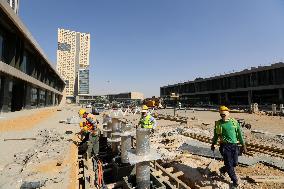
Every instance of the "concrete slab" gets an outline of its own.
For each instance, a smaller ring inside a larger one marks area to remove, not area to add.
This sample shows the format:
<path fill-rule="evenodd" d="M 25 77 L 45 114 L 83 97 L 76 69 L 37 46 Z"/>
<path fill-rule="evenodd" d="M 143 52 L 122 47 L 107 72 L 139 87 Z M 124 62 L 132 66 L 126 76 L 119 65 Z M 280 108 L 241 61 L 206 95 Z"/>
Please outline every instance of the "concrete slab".
<path fill-rule="evenodd" d="M 281 170 L 284 170 L 284 163 L 283 159 L 281 159 L 269 156 L 262 155 L 262 156 L 253 157 L 249 156 L 246 156 L 242 155 L 244 156 L 239 156 L 238 161 L 239 159 L 239 164 L 250 166 L 259 163 L 259 162 L 267 165 L 275 167 Z M 198 155 L 210 158 L 214 158 L 214 155 L 209 145 L 196 140 L 190 139 L 189 139 L 178 149 L 187 151 L 192 154 L 197 155 Z M 215 149 L 215 158 L 218 159 L 223 159 L 219 151 Z"/>

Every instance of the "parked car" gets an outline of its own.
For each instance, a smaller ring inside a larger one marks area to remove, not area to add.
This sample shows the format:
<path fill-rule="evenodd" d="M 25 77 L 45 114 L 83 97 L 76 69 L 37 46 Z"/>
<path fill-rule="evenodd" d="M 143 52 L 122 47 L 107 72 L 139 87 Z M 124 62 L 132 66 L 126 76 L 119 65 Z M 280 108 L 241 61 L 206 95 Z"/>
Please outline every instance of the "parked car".
<path fill-rule="evenodd" d="M 92 106 L 92 114 L 97 115 L 98 115 L 105 110 L 104 105 L 103 103 L 94 103 Z"/>

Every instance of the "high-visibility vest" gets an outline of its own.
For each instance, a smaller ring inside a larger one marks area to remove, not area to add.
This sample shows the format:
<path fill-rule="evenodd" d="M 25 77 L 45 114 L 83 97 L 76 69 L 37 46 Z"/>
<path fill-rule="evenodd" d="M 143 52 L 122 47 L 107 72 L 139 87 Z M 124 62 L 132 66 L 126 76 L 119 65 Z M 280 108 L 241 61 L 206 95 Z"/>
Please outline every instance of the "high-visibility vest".
<path fill-rule="evenodd" d="M 222 127 L 221 120 L 219 120 L 215 122 L 215 127 L 217 135 L 221 138 L 222 134 Z M 230 118 L 229 121 L 231 121 L 233 125 L 233 128 L 235 128 L 236 133 L 238 139 L 238 134 L 237 130 L 238 122 L 236 119 L 232 118 Z"/>
<path fill-rule="evenodd" d="M 151 129 L 153 128 L 153 124 L 151 120 L 150 122 L 151 116 L 152 115 L 148 115 L 143 119 L 141 119 L 140 123 L 142 128 L 146 128 Z"/>

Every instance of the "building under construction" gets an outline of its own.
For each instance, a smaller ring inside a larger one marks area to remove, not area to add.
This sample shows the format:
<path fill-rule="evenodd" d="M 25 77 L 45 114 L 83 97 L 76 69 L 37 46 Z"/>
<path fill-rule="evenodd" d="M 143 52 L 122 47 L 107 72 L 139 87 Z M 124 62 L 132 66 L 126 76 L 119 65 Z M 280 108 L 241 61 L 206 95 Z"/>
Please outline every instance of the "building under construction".
<path fill-rule="evenodd" d="M 160 87 L 160 96 L 164 98 L 165 102 L 169 104 L 173 104 L 173 100 L 170 96 L 172 92 L 179 95 L 179 100 L 185 105 L 218 105 L 222 104 L 233 105 L 248 105 L 252 103 L 256 103 L 263 105 L 280 104 L 284 102 L 283 96 L 284 84 L 284 63 L 280 62 L 267 66 L 253 67 L 250 69 L 246 69 L 242 71 L 208 78 L 199 78 L 192 81 Z"/>

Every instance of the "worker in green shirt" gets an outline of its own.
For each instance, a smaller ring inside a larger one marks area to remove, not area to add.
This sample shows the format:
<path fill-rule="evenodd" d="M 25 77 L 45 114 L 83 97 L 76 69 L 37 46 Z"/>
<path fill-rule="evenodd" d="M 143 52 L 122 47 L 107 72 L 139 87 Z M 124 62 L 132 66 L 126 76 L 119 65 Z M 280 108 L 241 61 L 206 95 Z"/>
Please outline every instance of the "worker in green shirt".
<path fill-rule="evenodd" d="M 237 166 L 238 162 L 238 157 L 239 151 L 238 144 L 239 142 L 242 146 L 242 152 L 245 153 L 247 152 L 246 146 L 244 141 L 242 132 L 239 123 L 235 119 L 228 117 L 230 116 L 229 111 L 229 109 L 225 106 L 221 106 L 219 110 L 221 118 L 221 119 L 215 122 L 214 136 L 212 140 L 211 150 L 213 151 L 215 150 L 215 146 L 217 143 L 219 137 L 220 139 L 220 149 L 219 147 L 220 152 L 223 157 L 224 161 L 224 165 L 221 169 L 220 167 L 220 172 L 221 174 L 225 174 L 227 172 L 233 183 L 232 184 L 232 188 L 237 188 L 238 186 L 238 180 L 235 171 L 235 167 Z"/>

